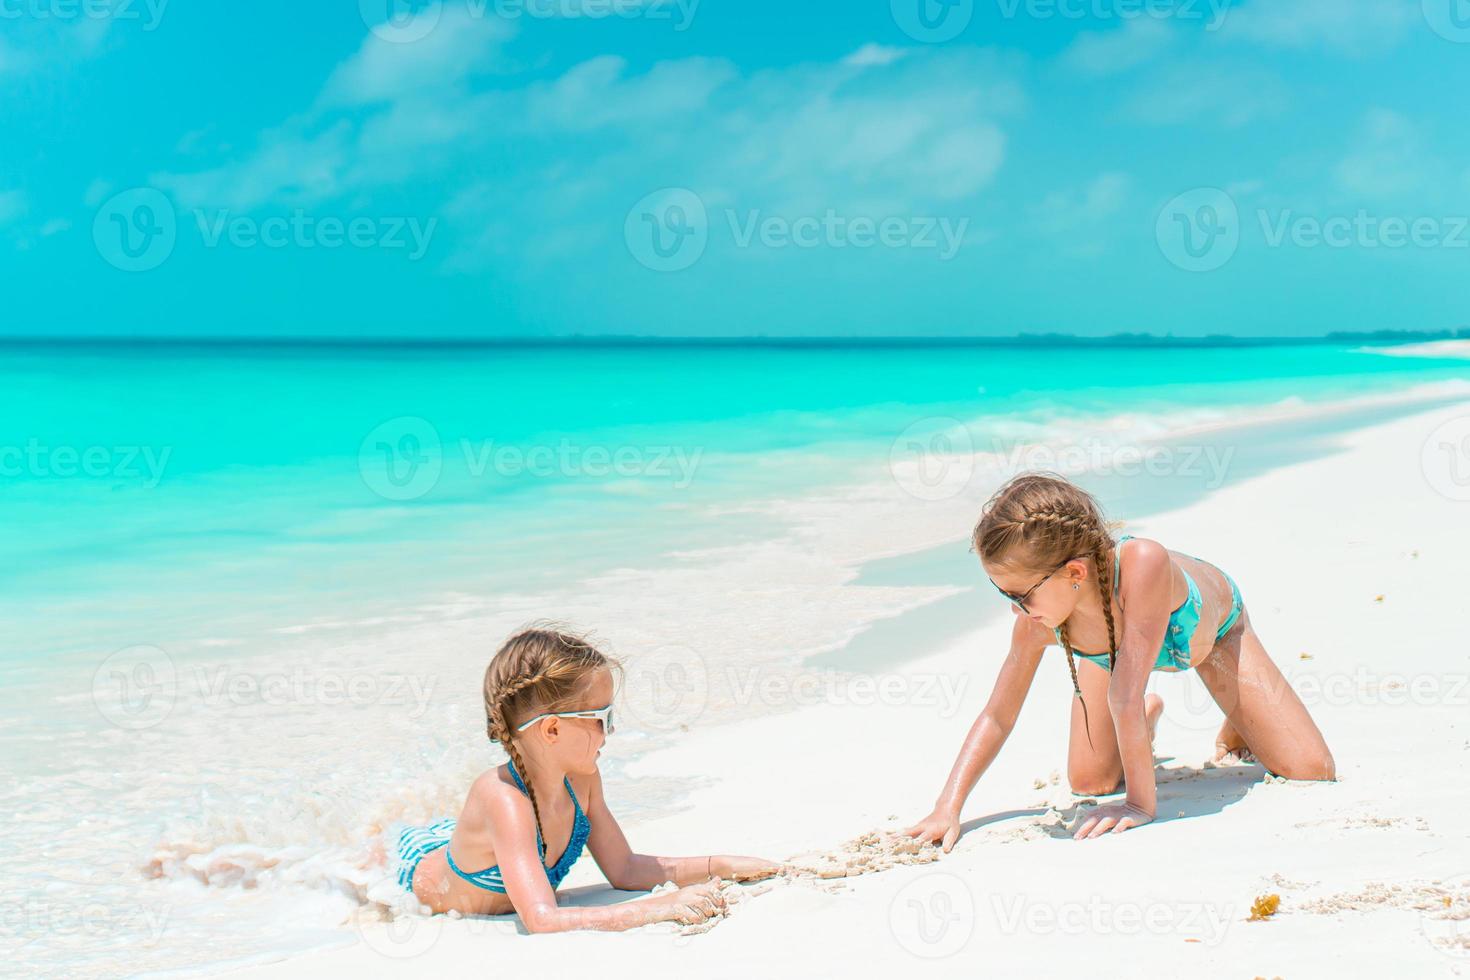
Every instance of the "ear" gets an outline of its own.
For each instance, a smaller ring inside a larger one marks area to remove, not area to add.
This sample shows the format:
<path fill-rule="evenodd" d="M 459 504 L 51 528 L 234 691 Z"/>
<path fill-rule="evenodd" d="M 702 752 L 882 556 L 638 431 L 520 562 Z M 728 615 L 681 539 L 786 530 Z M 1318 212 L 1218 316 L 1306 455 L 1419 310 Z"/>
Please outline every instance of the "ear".
<path fill-rule="evenodd" d="M 559 739 L 560 735 L 559 731 L 561 719 L 557 718 L 553 716 L 543 720 L 541 724 L 541 731 L 543 739 L 549 744 L 554 744 Z"/>
<path fill-rule="evenodd" d="M 1086 582 L 1090 575 L 1090 569 L 1087 562 L 1082 559 L 1075 559 L 1067 563 L 1066 570 L 1066 577 L 1068 581 L 1078 583 Z"/>

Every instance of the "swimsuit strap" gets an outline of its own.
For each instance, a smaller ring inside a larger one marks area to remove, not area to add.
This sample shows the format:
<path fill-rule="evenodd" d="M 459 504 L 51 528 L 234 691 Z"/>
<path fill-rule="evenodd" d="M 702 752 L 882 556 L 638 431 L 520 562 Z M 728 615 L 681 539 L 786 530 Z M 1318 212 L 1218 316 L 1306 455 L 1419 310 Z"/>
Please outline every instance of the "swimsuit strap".
<path fill-rule="evenodd" d="M 574 820 L 572 840 L 563 854 L 563 860 L 572 850 L 572 844 L 576 839 L 579 831 L 590 826 L 568 778 L 564 776 L 564 785 L 574 805 Z M 513 761 L 507 760 L 508 768 L 519 790 L 524 794 L 529 796 L 526 786 L 516 768 Z M 538 825 L 537 834 L 538 849 L 543 861 L 546 853 L 546 848 Z M 561 860 L 553 868 L 560 866 Z M 582 838 L 585 842 L 585 831 Z"/>
<path fill-rule="evenodd" d="M 1114 549 L 1115 553 L 1115 563 L 1114 592 L 1120 584 L 1121 570 L 1121 544 L 1132 539 L 1134 536 L 1126 534 L 1120 536 Z"/>

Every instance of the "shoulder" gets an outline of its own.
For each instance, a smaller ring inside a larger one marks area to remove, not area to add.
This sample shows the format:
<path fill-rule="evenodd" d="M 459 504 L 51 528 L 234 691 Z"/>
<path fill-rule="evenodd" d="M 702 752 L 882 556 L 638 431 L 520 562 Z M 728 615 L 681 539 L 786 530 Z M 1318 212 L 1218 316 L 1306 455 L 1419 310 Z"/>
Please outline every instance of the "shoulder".
<path fill-rule="evenodd" d="M 1121 572 L 1120 597 L 1141 597 L 1159 593 L 1167 600 L 1172 580 L 1172 558 L 1168 550 L 1160 543 L 1152 539 L 1135 537 L 1116 545 Z"/>
<path fill-rule="evenodd" d="M 465 806 L 466 814 L 476 812 L 489 816 L 502 816 L 523 810 L 530 812 L 530 801 L 513 783 L 505 766 L 500 766 L 484 772 L 473 781 L 468 792 Z"/>

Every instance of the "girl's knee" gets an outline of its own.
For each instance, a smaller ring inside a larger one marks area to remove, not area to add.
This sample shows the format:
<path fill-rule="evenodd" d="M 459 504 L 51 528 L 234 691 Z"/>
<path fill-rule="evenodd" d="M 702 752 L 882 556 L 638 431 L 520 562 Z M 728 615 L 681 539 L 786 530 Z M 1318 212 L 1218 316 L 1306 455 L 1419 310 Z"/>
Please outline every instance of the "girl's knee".
<path fill-rule="evenodd" d="M 1270 768 L 1274 775 L 1297 781 L 1335 781 L 1336 777 L 1335 761 L 1330 752 L 1324 748 L 1320 753 L 1292 760 L 1289 764 Z"/>
<path fill-rule="evenodd" d="M 1118 791 L 1122 783 L 1122 774 L 1100 773 L 1094 770 L 1080 771 L 1069 770 L 1068 781 L 1072 792 L 1077 795 L 1090 796 L 1108 795 Z"/>

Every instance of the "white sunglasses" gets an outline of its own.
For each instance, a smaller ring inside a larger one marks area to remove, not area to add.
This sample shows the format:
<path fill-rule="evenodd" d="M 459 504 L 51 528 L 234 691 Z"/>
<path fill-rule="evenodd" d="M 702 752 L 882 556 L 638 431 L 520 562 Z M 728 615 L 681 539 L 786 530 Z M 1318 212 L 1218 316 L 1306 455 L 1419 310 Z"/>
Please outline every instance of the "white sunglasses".
<path fill-rule="evenodd" d="M 549 717 L 595 719 L 601 723 L 604 734 L 611 735 L 614 731 L 614 725 L 612 716 L 613 706 L 610 704 L 602 708 L 575 711 L 543 713 L 528 720 L 515 729 L 516 734 L 522 732 L 537 722 Z"/>

